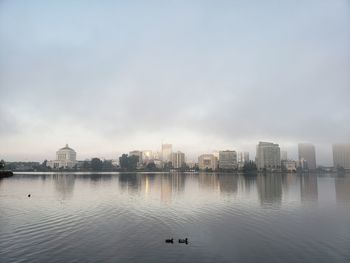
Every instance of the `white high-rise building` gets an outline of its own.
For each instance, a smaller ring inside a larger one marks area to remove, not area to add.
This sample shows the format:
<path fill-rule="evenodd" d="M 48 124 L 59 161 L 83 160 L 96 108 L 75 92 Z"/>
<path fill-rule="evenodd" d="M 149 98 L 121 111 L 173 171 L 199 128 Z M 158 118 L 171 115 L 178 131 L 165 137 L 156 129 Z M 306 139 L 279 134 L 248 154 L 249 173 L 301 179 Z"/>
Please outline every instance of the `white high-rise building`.
<path fill-rule="evenodd" d="M 179 151 L 177 152 L 171 153 L 171 157 L 172 167 L 176 169 L 182 168 L 184 166 L 185 162 L 185 154 Z"/>
<path fill-rule="evenodd" d="M 227 150 L 225 151 L 219 151 L 219 168 L 225 170 L 232 170 L 237 169 L 237 155 L 236 151 L 233 151 Z"/>
<path fill-rule="evenodd" d="M 47 166 L 48 166 L 55 169 L 62 168 L 72 168 L 77 164 L 76 157 L 76 152 L 66 144 L 66 146 L 60 149 L 56 152 L 56 160 L 52 160 L 47 162 Z"/>
<path fill-rule="evenodd" d="M 162 161 L 165 162 L 169 162 L 171 161 L 172 145 L 173 144 L 162 144 Z"/>
<path fill-rule="evenodd" d="M 350 144 L 333 144 L 332 149 L 333 147 L 333 159 L 334 167 L 337 168 L 341 167 L 345 169 L 350 169 Z"/>
<path fill-rule="evenodd" d="M 256 161 L 257 169 L 260 170 L 264 169 L 269 170 L 279 170 L 281 167 L 280 152 L 280 148 L 278 144 L 276 144 L 269 142 L 259 142 L 259 143 L 256 148 Z"/>
<path fill-rule="evenodd" d="M 308 171 L 309 170 L 315 170 L 316 168 L 316 159 L 315 148 L 313 144 L 307 143 L 299 143 L 298 146 L 299 164 L 303 160 L 304 163 L 306 161 Z"/>

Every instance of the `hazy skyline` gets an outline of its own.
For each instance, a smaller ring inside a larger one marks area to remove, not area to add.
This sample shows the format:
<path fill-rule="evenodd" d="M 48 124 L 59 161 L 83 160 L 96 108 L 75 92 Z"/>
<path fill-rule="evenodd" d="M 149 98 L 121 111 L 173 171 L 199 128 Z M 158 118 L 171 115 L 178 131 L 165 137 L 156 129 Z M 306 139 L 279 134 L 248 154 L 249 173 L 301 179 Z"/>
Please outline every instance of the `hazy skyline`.
<path fill-rule="evenodd" d="M 257 2 L 207 1 L 119 1 L 0 1 L 0 90 L 1 94 L 0 115 L 0 160 L 34 160 L 53 159 L 56 150 L 67 143 L 78 152 L 78 159 L 98 156 L 115 159 L 120 153 L 136 149 L 159 150 L 162 141 L 173 144 L 173 149 L 182 151 L 190 156 L 215 150 L 231 149 L 255 154 L 255 146 L 260 141 L 278 142 L 283 150 L 288 150 L 288 157 L 296 159 L 298 142 L 315 143 L 317 164 L 332 165 L 332 142 L 350 142 L 350 8 L 349 1 L 292 1 L 288 2 L 271 1 Z"/>

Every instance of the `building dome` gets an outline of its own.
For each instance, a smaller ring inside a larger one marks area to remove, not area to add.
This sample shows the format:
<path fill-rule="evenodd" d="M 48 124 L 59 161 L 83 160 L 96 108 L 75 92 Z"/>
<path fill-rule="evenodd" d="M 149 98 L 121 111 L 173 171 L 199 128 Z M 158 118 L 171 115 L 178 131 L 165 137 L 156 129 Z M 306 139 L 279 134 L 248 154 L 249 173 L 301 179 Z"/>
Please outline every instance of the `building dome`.
<path fill-rule="evenodd" d="M 66 144 L 66 146 L 62 148 L 59 149 L 56 153 L 56 160 L 52 161 L 49 162 L 49 166 L 53 168 L 72 168 L 77 163 L 76 158 L 76 152 Z"/>

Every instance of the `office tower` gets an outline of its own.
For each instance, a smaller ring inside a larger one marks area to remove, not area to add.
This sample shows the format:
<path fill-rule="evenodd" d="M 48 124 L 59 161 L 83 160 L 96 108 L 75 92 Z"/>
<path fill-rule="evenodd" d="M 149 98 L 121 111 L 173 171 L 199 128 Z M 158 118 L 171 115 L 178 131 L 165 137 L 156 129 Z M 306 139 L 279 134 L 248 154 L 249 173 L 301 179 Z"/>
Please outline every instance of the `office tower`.
<path fill-rule="evenodd" d="M 315 148 L 313 144 L 307 143 L 299 143 L 298 146 L 298 148 L 299 162 L 306 161 L 308 170 L 312 170 L 316 169 L 316 163 Z"/>
<path fill-rule="evenodd" d="M 333 144 L 333 160 L 334 166 L 335 168 L 339 168 L 341 167 L 345 169 L 350 169 L 350 144 Z"/>
<path fill-rule="evenodd" d="M 232 170 L 237 168 L 237 153 L 234 151 L 227 150 L 225 151 L 219 151 L 219 168 L 225 170 Z"/>
<path fill-rule="evenodd" d="M 171 157 L 172 167 L 176 169 L 182 168 L 184 166 L 185 162 L 185 154 L 179 151 L 177 152 L 171 153 Z"/>
<path fill-rule="evenodd" d="M 162 144 L 162 161 L 165 162 L 169 162 L 171 161 L 172 145 L 173 144 Z"/>
<path fill-rule="evenodd" d="M 256 164 L 258 169 L 261 170 L 261 169 L 272 170 L 280 169 L 281 167 L 280 154 L 280 149 L 278 144 L 276 144 L 268 142 L 259 142 L 259 143 L 256 148 Z"/>
<path fill-rule="evenodd" d="M 281 161 L 284 160 L 288 160 L 288 158 L 287 151 L 281 151 Z"/>
<path fill-rule="evenodd" d="M 218 163 L 218 161 L 216 157 L 212 154 L 202 154 L 204 155 L 200 155 L 198 159 L 198 165 L 200 170 L 204 170 L 209 169 L 213 170 L 213 171 L 217 169 Z"/>

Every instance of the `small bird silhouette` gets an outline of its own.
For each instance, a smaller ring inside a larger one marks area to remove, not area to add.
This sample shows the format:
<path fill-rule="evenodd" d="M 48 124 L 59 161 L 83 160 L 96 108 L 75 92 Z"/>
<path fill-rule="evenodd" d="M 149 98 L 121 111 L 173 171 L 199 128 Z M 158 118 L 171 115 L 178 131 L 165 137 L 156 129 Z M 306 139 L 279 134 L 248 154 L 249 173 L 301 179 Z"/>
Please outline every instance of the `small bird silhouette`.
<path fill-rule="evenodd" d="M 31 194 L 28 194 L 28 197 L 31 197 Z"/>
<path fill-rule="evenodd" d="M 173 238 L 169 239 L 166 239 L 165 242 L 168 243 L 173 243 Z"/>

